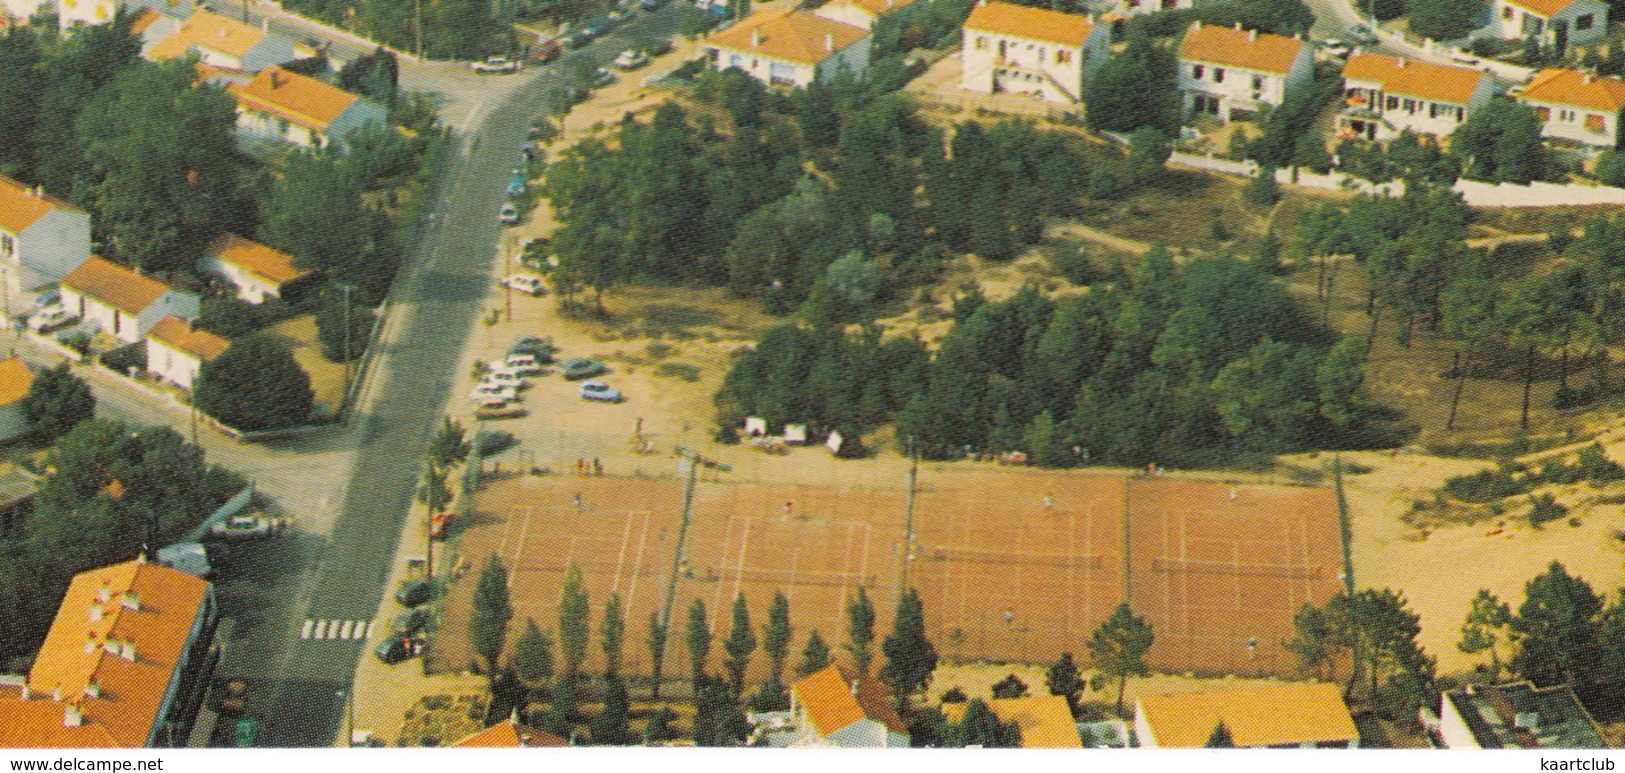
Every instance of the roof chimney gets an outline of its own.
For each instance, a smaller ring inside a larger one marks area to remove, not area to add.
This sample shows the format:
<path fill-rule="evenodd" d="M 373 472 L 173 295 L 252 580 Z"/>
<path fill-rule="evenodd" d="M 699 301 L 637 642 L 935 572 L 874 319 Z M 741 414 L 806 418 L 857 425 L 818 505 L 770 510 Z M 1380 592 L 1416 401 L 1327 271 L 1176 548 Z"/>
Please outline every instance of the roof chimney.
<path fill-rule="evenodd" d="M 1202 28 L 1202 23 L 1200 19 L 1198 19 L 1192 24 L 1192 29 L 1198 30 Z"/>
<path fill-rule="evenodd" d="M 1256 41 L 1258 33 L 1259 32 L 1255 29 L 1248 31 L 1248 39 L 1249 43 Z"/>
<path fill-rule="evenodd" d="M 1396 68 L 1403 69 L 1406 65 L 1406 60 L 1403 56 L 1396 59 Z"/>
<path fill-rule="evenodd" d="M 1243 27 L 1242 28 L 1242 23 L 1238 21 L 1239 22 L 1235 22 L 1233 26 L 1236 31 L 1242 31 Z"/>
<path fill-rule="evenodd" d="M 98 643 L 96 635 L 93 631 L 87 631 L 87 635 L 84 644 L 84 653 L 89 654 L 95 652 L 98 647 Z"/>
<path fill-rule="evenodd" d="M 65 708 L 64 713 L 63 726 L 66 728 L 75 728 L 80 727 L 83 723 L 83 716 L 82 712 L 78 706 L 73 704 L 68 704 Z"/>
<path fill-rule="evenodd" d="M 103 581 L 97 594 L 96 599 L 98 603 L 105 603 L 111 600 L 111 587 L 110 580 L 104 577 Z"/>
<path fill-rule="evenodd" d="M 131 639 L 124 640 L 120 657 L 128 661 L 133 662 L 137 662 L 137 654 L 136 643 Z"/>
<path fill-rule="evenodd" d="M 94 603 L 89 607 L 88 614 L 89 622 L 98 622 L 102 620 L 104 616 L 104 609 L 102 603 Z"/>
<path fill-rule="evenodd" d="M 1582 83 L 1585 85 L 1591 85 L 1593 78 L 1592 74 L 1588 73 L 1582 73 Z"/>
<path fill-rule="evenodd" d="M 825 46 L 826 52 L 834 52 L 834 41 L 832 33 L 826 33 L 825 38 Z"/>
<path fill-rule="evenodd" d="M 760 47 L 762 40 L 760 29 L 753 29 L 751 35 L 751 47 L 754 49 Z"/>
<path fill-rule="evenodd" d="M 134 589 L 126 591 L 122 595 L 122 606 L 126 609 L 132 611 L 141 611 L 141 604 L 139 595 Z"/>
<path fill-rule="evenodd" d="M 103 649 L 106 654 L 117 655 L 120 653 L 120 649 L 119 642 L 110 635 L 103 642 Z"/>
<path fill-rule="evenodd" d="M 223 26 L 218 29 L 218 39 L 222 42 L 226 40 L 227 35 L 227 31 Z"/>
<path fill-rule="evenodd" d="M 32 690 L 28 682 L 25 679 L 21 686 L 21 695 L 20 693 L 21 700 L 27 701 L 32 699 Z"/>
<path fill-rule="evenodd" d="M 61 702 L 62 698 L 62 688 L 60 683 L 57 683 L 52 692 L 52 700 L 56 702 Z"/>
<path fill-rule="evenodd" d="M 101 698 L 101 693 L 100 682 L 93 677 L 85 684 L 84 693 L 87 697 L 94 698 Z"/>
<path fill-rule="evenodd" d="M 857 696 L 859 694 L 860 686 L 860 680 L 854 679 L 851 683 L 850 689 L 853 696 Z"/>

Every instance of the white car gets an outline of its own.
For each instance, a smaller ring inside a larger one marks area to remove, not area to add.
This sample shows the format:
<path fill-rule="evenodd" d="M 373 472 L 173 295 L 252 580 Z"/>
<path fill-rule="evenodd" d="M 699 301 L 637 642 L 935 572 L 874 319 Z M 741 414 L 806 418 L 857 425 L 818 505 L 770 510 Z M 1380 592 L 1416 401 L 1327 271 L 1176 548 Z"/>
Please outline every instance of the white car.
<path fill-rule="evenodd" d="M 518 61 L 511 61 L 501 57 L 490 57 L 482 62 L 470 62 L 470 69 L 477 73 L 512 73 L 520 71 L 522 63 Z"/>
<path fill-rule="evenodd" d="M 516 274 L 503 279 L 503 285 L 516 292 L 520 292 L 533 296 L 543 295 L 546 291 L 541 279 L 530 275 Z"/>
<path fill-rule="evenodd" d="M 473 391 L 470 396 L 471 400 L 482 403 L 493 400 L 500 400 L 510 402 L 517 401 L 519 397 L 516 389 L 510 386 L 505 386 L 488 381 L 482 381 Z"/>
<path fill-rule="evenodd" d="M 505 360 L 498 363 L 493 363 L 493 370 L 504 368 L 524 376 L 541 375 L 546 371 L 533 354 L 510 354 Z"/>
<path fill-rule="evenodd" d="M 514 225 L 518 223 L 520 219 L 518 211 L 511 203 L 503 203 L 499 211 L 499 222 L 505 225 Z"/>
<path fill-rule="evenodd" d="M 27 325 L 30 330 L 40 333 L 45 333 L 65 326 L 78 319 L 73 315 L 69 314 L 60 304 L 46 307 L 27 320 Z"/>
<path fill-rule="evenodd" d="M 483 383 L 489 383 L 504 387 L 510 387 L 517 390 L 526 387 L 526 379 L 515 369 L 503 366 L 495 368 L 484 377 Z"/>
<path fill-rule="evenodd" d="M 647 54 L 641 51 L 633 50 L 627 50 L 619 54 L 612 64 L 616 68 L 625 71 L 636 69 L 643 66 L 648 63 L 649 58 Z"/>

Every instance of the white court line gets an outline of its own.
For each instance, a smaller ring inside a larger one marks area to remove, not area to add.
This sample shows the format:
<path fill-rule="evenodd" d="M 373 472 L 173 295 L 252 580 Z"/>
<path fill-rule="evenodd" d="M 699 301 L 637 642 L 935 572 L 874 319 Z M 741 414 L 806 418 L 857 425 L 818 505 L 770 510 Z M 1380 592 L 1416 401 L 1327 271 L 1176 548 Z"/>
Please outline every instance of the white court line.
<path fill-rule="evenodd" d="M 611 594 L 618 593 L 619 589 L 621 574 L 625 559 L 632 526 L 632 516 L 628 514 L 625 520 L 625 525 L 612 581 Z"/>
<path fill-rule="evenodd" d="M 644 511 L 642 528 L 639 537 L 637 554 L 633 561 L 626 600 L 626 610 L 632 610 L 639 577 L 640 577 L 643 557 L 647 544 L 647 539 L 649 528 L 650 515 L 649 511 Z"/>
<path fill-rule="evenodd" d="M 369 620 L 364 629 L 364 635 L 360 638 L 364 638 L 370 640 L 373 634 L 375 626 L 375 622 L 370 622 Z"/>
<path fill-rule="evenodd" d="M 789 586 L 786 597 L 787 602 L 793 602 L 796 585 L 796 579 L 798 570 L 800 545 L 798 544 L 793 548 L 792 563 L 790 573 L 790 577 Z"/>
<path fill-rule="evenodd" d="M 741 590 L 742 573 L 747 551 L 751 525 L 751 521 L 747 519 L 741 542 L 739 554 L 736 564 L 735 571 L 734 591 L 733 596 L 735 599 L 739 598 Z"/>
<path fill-rule="evenodd" d="M 531 517 L 535 510 L 535 506 L 526 506 L 526 514 L 523 521 L 510 565 L 515 567 L 519 566 Z M 508 584 L 511 589 L 518 572 L 508 572 Z M 566 562 L 566 572 L 568 568 L 568 562 Z"/>
<path fill-rule="evenodd" d="M 725 536 L 722 550 L 717 558 L 717 565 L 719 569 L 726 565 L 730 551 L 734 525 L 738 517 L 730 515 L 725 525 Z M 721 605 L 722 583 L 718 581 L 713 596 L 713 603 L 708 611 L 707 625 L 715 630 L 717 613 Z"/>
<path fill-rule="evenodd" d="M 330 639 L 333 632 L 335 620 L 323 620 L 319 622 L 319 632 L 316 638 L 323 639 Z"/>

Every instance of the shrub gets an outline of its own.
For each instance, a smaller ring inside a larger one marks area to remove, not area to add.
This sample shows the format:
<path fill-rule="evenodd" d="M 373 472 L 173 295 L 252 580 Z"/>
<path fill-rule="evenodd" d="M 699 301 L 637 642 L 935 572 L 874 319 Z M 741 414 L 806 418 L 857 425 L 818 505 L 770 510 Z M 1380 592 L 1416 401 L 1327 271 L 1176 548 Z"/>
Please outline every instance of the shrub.
<path fill-rule="evenodd" d="M 1443 490 L 1448 496 L 1461 501 L 1472 503 L 1480 503 L 1489 502 L 1526 492 L 1526 488 L 1524 484 L 1514 479 L 1510 473 L 1504 470 L 1495 471 L 1485 470 L 1473 474 L 1453 477 L 1446 481 Z"/>
<path fill-rule="evenodd" d="M 127 374 L 131 368 L 137 368 L 144 369 L 146 364 L 146 343 L 141 341 L 103 353 L 99 359 L 103 365 L 121 374 Z"/>
<path fill-rule="evenodd" d="M 1594 442 L 1579 453 L 1575 466 L 1581 471 L 1582 479 L 1593 482 L 1607 482 L 1625 480 L 1625 468 L 1609 459 L 1600 444 Z"/>
<path fill-rule="evenodd" d="M 1530 495 L 1531 509 L 1527 517 L 1531 525 L 1538 528 L 1547 522 L 1562 518 L 1568 514 L 1568 508 L 1557 502 L 1551 494 Z"/>

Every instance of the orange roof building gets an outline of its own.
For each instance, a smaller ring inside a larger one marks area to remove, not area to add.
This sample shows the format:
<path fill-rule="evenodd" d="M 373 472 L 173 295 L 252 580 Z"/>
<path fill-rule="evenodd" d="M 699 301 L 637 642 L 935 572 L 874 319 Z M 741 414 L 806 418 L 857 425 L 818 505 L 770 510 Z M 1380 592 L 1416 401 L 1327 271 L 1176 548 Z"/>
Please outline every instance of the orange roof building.
<path fill-rule="evenodd" d="M 270 297 L 281 297 L 285 286 L 309 276 L 310 272 L 296 267 L 294 257 L 274 248 L 228 233 L 220 236 L 209 246 L 200 264 L 204 270 L 224 277 L 236 285 L 241 299 L 254 304 L 260 304 Z"/>
<path fill-rule="evenodd" d="M 1021 729 L 1021 748 L 1082 748 L 1082 740 L 1067 700 L 1064 696 L 1045 695 L 1008 699 L 994 699 L 987 702 L 997 719 L 1004 723 L 1015 722 Z M 962 722 L 967 703 L 944 703 L 941 708 L 945 718 L 954 723 Z"/>
<path fill-rule="evenodd" d="M 1308 684 L 1284 684 L 1265 688 L 1163 695 L 1145 695 L 1136 700 L 1135 729 L 1140 746 L 1148 748 L 1201 748 L 1207 746 L 1222 722 L 1236 748 L 1351 748 L 1359 746 L 1359 734 L 1337 685 L 1328 683 Z"/>
<path fill-rule="evenodd" d="M 1090 17 L 994 0 L 983 0 L 973 9 L 964 26 L 962 44 L 962 89 L 977 93 L 1011 93 L 1032 95 L 1051 102 L 1070 104 L 1080 101 L 1088 76 L 1110 56 L 1111 25 L 1095 23 Z"/>
<path fill-rule="evenodd" d="M 802 735 L 790 746 L 824 746 L 860 748 L 908 747 L 909 743 L 907 728 L 893 706 L 891 694 L 876 679 L 844 664 L 836 663 L 791 684 L 791 717 Z"/>
<path fill-rule="evenodd" d="M 1301 39 L 1235 27 L 1205 25 L 1198 21 L 1187 30 L 1179 49 L 1179 87 L 1184 95 L 1186 109 L 1192 112 L 1213 114 L 1225 121 L 1230 121 L 1238 110 L 1251 115 L 1265 105 L 1280 105 L 1292 91 L 1307 85 L 1313 77 L 1313 49 Z"/>
<path fill-rule="evenodd" d="M 203 63 L 211 66 L 256 72 L 266 67 L 287 62 L 296 58 L 293 44 L 258 27 L 203 10 L 197 10 L 172 34 L 158 41 L 143 53 L 145 57 L 155 62 L 195 55 Z"/>
<path fill-rule="evenodd" d="M 31 429 L 23 408 L 22 401 L 33 385 L 34 373 L 22 359 L 15 355 L 0 361 L 0 442 L 7 441 L 26 435 Z"/>
<path fill-rule="evenodd" d="M 249 84 L 227 89 L 238 99 L 238 131 L 251 137 L 262 137 L 316 149 L 335 142 L 342 148 L 345 139 L 353 132 L 371 126 L 384 126 L 388 114 L 383 106 L 320 80 L 276 66 L 264 68 Z"/>
<path fill-rule="evenodd" d="M 1491 26 L 1502 39 L 1525 39 L 1533 37 L 1548 46 L 1557 46 L 1560 34 L 1569 45 L 1589 42 L 1605 36 L 1608 25 L 1609 6 L 1600 0 L 1494 0 L 1491 15 Z"/>
<path fill-rule="evenodd" d="M 231 341 L 199 328 L 193 323 L 174 316 L 166 316 L 153 326 L 147 337 L 146 362 L 148 372 L 188 390 L 192 388 L 203 364 L 213 360 L 229 348 Z"/>
<path fill-rule="evenodd" d="M 710 36 L 702 45 L 710 51 L 716 70 L 738 69 L 769 85 L 784 88 L 802 88 L 815 81 L 827 82 L 844 70 L 861 79 L 868 69 L 870 52 L 870 35 L 864 28 L 832 20 L 807 11 L 776 9 L 759 11 L 727 29 Z"/>
<path fill-rule="evenodd" d="M 1351 57 L 1343 68 L 1345 95 L 1349 108 L 1339 119 L 1340 128 L 1348 135 L 1378 140 L 1389 139 L 1406 131 L 1443 137 L 1451 133 L 1474 112 L 1485 105 L 1494 94 L 1495 80 L 1487 72 L 1473 68 L 1412 60 L 1381 54 L 1360 53 Z"/>
<path fill-rule="evenodd" d="M 12 178 L 0 174 L 0 266 L 5 266 L 5 290 L 14 294 L 60 281 L 90 257 L 91 234 L 90 217 L 86 211 Z"/>
<path fill-rule="evenodd" d="M 567 747 L 570 743 L 559 736 L 524 725 L 513 719 L 506 719 L 483 730 L 470 735 L 452 744 L 455 748 L 530 748 Z"/>
<path fill-rule="evenodd" d="M 195 714 L 200 693 L 207 685 L 206 665 L 217 616 L 212 584 L 184 572 L 138 559 L 81 573 L 72 580 L 55 620 L 26 679 L 9 679 L 11 687 L 0 694 L 0 748 L 80 747 L 119 748 L 183 746 Z"/>
<path fill-rule="evenodd" d="M 158 320 L 171 315 L 194 319 L 200 312 L 199 298 L 194 294 L 175 290 L 164 283 L 98 257 L 93 256 L 62 281 L 62 303 L 67 310 L 89 323 L 99 326 L 101 331 L 127 343 L 143 340 Z"/>
<path fill-rule="evenodd" d="M 876 20 L 883 16 L 894 14 L 909 14 L 923 5 L 914 0 L 833 0 L 812 11 L 818 16 L 866 30 L 870 30 Z"/>
<path fill-rule="evenodd" d="M 1620 139 L 1620 117 L 1625 108 L 1625 80 L 1598 76 L 1576 70 L 1557 68 L 1541 70 L 1524 88 L 1513 92 L 1517 100 L 1534 108 L 1542 124 L 1542 135 L 1551 138 L 1572 140 L 1587 145 L 1606 148 L 1618 147 Z"/>

